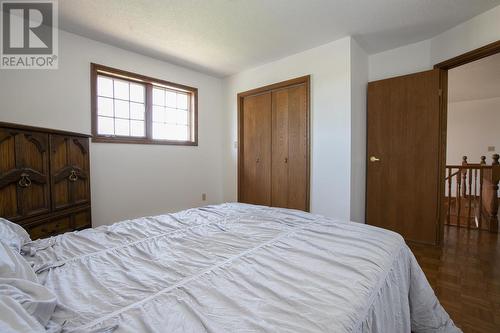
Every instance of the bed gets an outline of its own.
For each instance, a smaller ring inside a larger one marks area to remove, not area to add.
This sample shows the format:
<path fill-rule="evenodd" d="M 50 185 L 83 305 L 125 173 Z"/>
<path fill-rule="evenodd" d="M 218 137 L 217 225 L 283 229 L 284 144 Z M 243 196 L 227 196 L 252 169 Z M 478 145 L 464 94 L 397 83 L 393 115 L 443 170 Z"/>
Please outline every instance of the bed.
<path fill-rule="evenodd" d="M 27 240 L 22 230 L 9 230 L 23 236 L 9 248 L 19 250 L 23 255 L 14 259 L 25 265 L 29 288 L 19 283 L 12 287 L 12 281 L 1 276 L 0 283 L 0 332 L 19 325 L 8 312 L 24 312 L 14 316 L 33 320 L 31 330 L 55 332 L 249 332 L 460 332 L 439 303 L 412 253 L 398 234 L 371 226 L 355 223 L 345 223 L 305 212 L 235 203 L 228 203 L 186 210 L 177 213 L 136 219 L 34 241 Z M 16 293 L 31 294 L 28 302 L 22 303 Z M 3 262 L 2 275 L 13 265 Z M 4 221 L 3 231 L 14 226 Z"/>

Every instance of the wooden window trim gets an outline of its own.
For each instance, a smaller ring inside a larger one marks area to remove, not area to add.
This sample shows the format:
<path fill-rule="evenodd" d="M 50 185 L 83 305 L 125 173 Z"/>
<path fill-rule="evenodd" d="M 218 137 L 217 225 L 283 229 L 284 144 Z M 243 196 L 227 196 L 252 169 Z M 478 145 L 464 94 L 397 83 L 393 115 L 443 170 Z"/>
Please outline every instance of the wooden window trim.
<path fill-rule="evenodd" d="M 198 89 L 196 88 L 146 76 L 102 65 L 91 63 L 91 114 L 92 142 L 107 143 L 139 144 L 176 145 L 181 146 L 198 146 Z M 146 88 L 145 103 L 145 131 L 146 137 L 113 136 L 99 135 L 97 131 L 97 76 L 102 75 L 120 79 L 120 77 L 129 81 L 136 81 L 144 84 Z M 152 90 L 154 84 L 173 88 L 188 92 L 190 96 L 190 109 L 189 114 L 191 127 L 190 128 L 192 140 L 185 141 L 152 139 Z"/>

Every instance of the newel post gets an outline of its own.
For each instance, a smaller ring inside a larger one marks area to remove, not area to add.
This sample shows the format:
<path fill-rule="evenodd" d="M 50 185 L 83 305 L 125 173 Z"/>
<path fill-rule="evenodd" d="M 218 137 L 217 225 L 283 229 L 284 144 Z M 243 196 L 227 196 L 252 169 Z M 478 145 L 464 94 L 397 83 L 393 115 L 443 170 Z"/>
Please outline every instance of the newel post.
<path fill-rule="evenodd" d="M 461 197 L 466 198 L 467 194 L 467 173 L 468 169 L 466 167 L 465 169 L 461 169 L 461 174 L 462 176 L 460 181 L 462 182 L 462 188 Z M 467 156 L 463 156 L 462 159 L 462 166 L 465 166 L 465 168 L 468 164 L 467 160 Z"/>
<path fill-rule="evenodd" d="M 498 193 L 500 177 L 500 161 L 499 163 L 500 155 L 495 153 L 492 157 L 493 158 L 492 169 L 492 190 L 493 194 L 492 203 L 492 210 L 490 220 L 490 232 L 498 232 L 498 214 L 499 204 Z"/>
<path fill-rule="evenodd" d="M 484 178 L 483 170 L 482 166 L 486 166 L 486 155 L 485 157 L 484 155 L 480 157 L 480 164 L 481 168 L 479 170 L 479 228 L 480 230 L 482 226 L 483 210 L 483 176 Z"/>

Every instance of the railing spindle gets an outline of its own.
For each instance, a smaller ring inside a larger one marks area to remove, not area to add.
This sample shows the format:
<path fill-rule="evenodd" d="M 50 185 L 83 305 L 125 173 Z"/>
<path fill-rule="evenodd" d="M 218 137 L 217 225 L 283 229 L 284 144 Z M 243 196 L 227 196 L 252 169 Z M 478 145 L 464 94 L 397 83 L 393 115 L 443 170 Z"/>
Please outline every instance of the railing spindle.
<path fill-rule="evenodd" d="M 468 195 L 469 203 L 467 221 L 467 225 L 469 229 L 470 227 L 471 217 L 472 199 L 472 169 L 470 169 L 468 170 L 469 176 L 469 191 Z M 464 171 L 467 173 L 467 170 Z"/>
<path fill-rule="evenodd" d="M 490 224 L 489 228 L 491 232 L 498 232 L 498 215 L 499 203 L 498 194 L 500 178 L 500 161 L 499 163 L 500 155 L 495 153 L 492 157 L 493 158 L 492 169 L 492 193 L 493 191 L 491 207 Z"/>
<path fill-rule="evenodd" d="M 461 192 L 462 178 L 462 169 L 460 166 L 459 171 L 461 172 L 457 173 L 457 195 L 456 193 L 457 201 L 457 225 L 460 226 L 461 214 L 462 190 Z"/>
<path fill-rule="evenodd" d="M 452 168 L 448 168 L 448 209 L 447 224 L 450 225 L 451 223 L 451 209 L 452 187 Z"/>
<path fill-rule="evenodd" d="M 474 174 L 473 178 L 474 176 L 474 200 L 476 200 L 477 196 L 477 169 L 474 169 L 473 174 Z"/>
<path fill-rule="evenodd" d="M 478 228 L 480 229 L 482 228 L 482 224 L 483 206 L 483 180 L 484 174 L 482 166 L 479 170 L 480 175 L 479 178 L 480 185 L 479 188 L 480 189 L 479 196 L 479 224 Z M 482 165 L 483 165 L 482 161 L 481 164 Z"/>
<path fill-rule="evenodd" d="M 467 192 L 467 169 L 463 169 L 461 170 L 462 178 L 462 197 L 465 198 L 466 198 Z M 467 160 L 467 156 L 463 156 L 462 159 L 462 166 L 465 166 L 465 168 L 468 164 Z"/>
<path fill-rule="evenodd" d="M 480 164 L 481 168 L 479 170 L 479 181 L 480 185 L 479 188 L 479 219 L 479 224 L 478 228 L 482 230 L 482 225 L 483 205 L 483 175 L 484 177 L 482 166 L 486 166 L 486 155 L 485 157 L 484 155 L 480 157 Z"/>

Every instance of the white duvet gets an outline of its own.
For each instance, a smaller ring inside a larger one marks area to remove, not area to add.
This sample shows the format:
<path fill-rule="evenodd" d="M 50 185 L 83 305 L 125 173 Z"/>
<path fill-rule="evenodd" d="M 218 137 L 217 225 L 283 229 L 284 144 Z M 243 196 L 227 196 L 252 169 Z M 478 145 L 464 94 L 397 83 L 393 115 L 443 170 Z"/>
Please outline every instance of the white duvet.
<path fill-rule="evenodd" d="M 50 320 L 62 326 L 63 332 L 215 332 L 380 332 L 459 332 L 439 303 L 414 257 L 400 236 L 392 232 L 357 223 L 342 223 L 304 212 L 241 204 L 224 204 L 188 210 L 179 213 L 138 219 L 36 241 L 23 249 L 30 254 L 24 256 L 34 267 L 39 281 L 57 296 L 58 304 Z"/>

